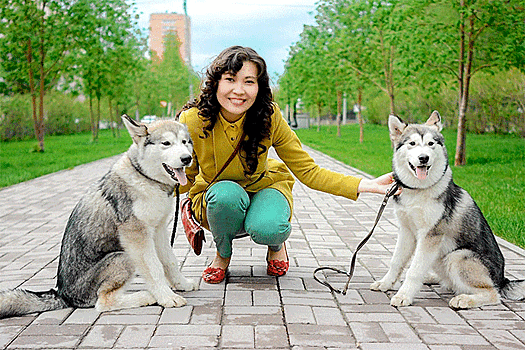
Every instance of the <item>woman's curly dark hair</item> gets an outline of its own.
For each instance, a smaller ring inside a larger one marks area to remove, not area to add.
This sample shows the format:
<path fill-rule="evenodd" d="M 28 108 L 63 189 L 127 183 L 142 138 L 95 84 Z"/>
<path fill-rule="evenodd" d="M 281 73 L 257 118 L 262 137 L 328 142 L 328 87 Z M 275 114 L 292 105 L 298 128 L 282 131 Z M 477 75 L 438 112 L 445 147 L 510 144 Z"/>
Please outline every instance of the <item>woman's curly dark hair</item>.
<path fill-rule="evenodd" d="M 214 60 L 207 69 L 199 97 L 182 108 L 183 111 L 197 106 L 200 115 L 206 122 L 203 128 L 203 138 L 208 137 L 216 122 L 221 108 L 216 95 L 220 79 L 224 73 L 237 74 L 242 68 L 245 61 L 253 62 L 258 68 L 258 93 L 255 102 L 246 113 L 244 125 L 244 131 L 248 138 L 241 146 L 241 155 L 245 157 L 248 169 L 244 169 L 247 175 L 251 175 L 256 171 L 258 164 L 258 155 L 266 151 L 266 147 L 260 143 L 265 138 L 270 137 L 271 117 L 274 111 L 272 92 L 270 86 L 266 63 L 262 57 L 258 55 L 256 51 L 248 47 L 232 46 L 222 51 Z"/>

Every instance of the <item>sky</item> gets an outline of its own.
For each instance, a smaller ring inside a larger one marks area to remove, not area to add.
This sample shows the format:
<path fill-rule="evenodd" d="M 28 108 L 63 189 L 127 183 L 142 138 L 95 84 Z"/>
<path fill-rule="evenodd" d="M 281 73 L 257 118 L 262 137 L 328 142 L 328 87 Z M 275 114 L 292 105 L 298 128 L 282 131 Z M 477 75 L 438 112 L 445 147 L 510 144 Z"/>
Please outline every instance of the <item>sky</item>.
<path fill-rule="evenodd" d="M 201 73 L 222 50 L 233 45 L 249 46 L 254 49 L 265 59 L 272 82 L 276 83 L 276 75 L 284 73 L 284 64 L 288 56 L 289 49 L 294 43 L 298 42 L 304 25 L 315 25 L 315 18 L 316 0 L 235 0 L 231 1 L 217 0 L 187 0 L 187 11 L 191 21 L 191 33 L 192 65 L 196 72 Z M 183 0 L 135 0 L 135 7 L 140 14 L 139 23 L 140 28 L 147 30 L 149 26 L 149 18 L 151 13 L 184 13 Z"/>

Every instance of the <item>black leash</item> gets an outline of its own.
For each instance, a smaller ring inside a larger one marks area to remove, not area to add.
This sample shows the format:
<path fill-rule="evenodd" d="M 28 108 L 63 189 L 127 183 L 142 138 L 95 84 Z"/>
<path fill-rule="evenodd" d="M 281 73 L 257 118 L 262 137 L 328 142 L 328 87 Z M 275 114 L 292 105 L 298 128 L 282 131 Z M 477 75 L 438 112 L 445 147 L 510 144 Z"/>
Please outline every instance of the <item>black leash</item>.
<path fill-rule="evenodd" d="M 348 272 L 332 267 L 320 267 L 314 270 L 313 276 L 316 281 L 323 285 L 327 287 L 333 292 L 340 293 L 338 294 L 346 295 L 349 285 L 350 281 L 353 276 L 358 251 L 366 244 L 371 237 L 380 219 L 390 197 L 396 193 L 399 188 L 399 184 L 395 181 L 391 188 L 387 191 L 377 215 L 375 222 L 372 228 L 366 237 L 360 242 L 355 251 L 352 257 L 350 265 L 350 271 Z M 333 288 L 327 280 L 321 280 L 315 275 L 320 271 L 324 270 L 329 270 L 334 271 L 338 273 L 346 275 L 348 278 L 345 287 L 341 290 Z"/>
<path fill-rule="evenodd" d="M 176 184 L 175 188 L 176 198 L 176 204 L 173 227 L 172 231 L 171 240 L 171 247 L 173 247 L 174 242 L 176 234 L 176 229 L 178 221 L 180 202 L 180 184 Z"/>

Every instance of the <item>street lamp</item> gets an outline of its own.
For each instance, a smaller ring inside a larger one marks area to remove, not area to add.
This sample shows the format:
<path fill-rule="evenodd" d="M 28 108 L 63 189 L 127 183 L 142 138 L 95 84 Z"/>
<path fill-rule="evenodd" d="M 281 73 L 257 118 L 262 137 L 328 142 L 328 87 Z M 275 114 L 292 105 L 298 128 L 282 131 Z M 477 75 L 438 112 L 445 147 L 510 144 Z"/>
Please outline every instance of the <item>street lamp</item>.
<path fill-rule="evenodd" d="M 191 51 L 190 42 L 190 37 L 189 18 L 187 12 L 187 1 L 185 0 L 183 2 L 183 6 L 185 17 L 185 45 L 186 59 L 188 67 L 188 73 L 189 95 L 189 100 L 192 101 L 193 99 L 193 89 L 191 75 L 192 68 L 191 63 L 191 56 L 190 49 Z"/>

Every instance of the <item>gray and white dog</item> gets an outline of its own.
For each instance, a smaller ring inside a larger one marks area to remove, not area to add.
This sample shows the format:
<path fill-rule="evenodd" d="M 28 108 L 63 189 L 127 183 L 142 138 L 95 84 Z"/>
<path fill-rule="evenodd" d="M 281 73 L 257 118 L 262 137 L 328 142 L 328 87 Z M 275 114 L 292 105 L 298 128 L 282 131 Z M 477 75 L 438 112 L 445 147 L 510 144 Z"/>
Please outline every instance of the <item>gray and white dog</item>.
<path fill-rule="evenodd" d="M 407 124 L 397 117 L 390 115 L 388 124 L 394 149 L 393 162 L 393 177 L 403 189 L 400 195 L 394 197 L 395 210 L 400 226 L 390 269 L 382 279 L 371 284 L 370 289 L 384 291 L 391 290 L 412 257 L 412 261 L 406 273 L 406 277 L 398 291 L 391 299 L 391 306 L 404 306 L 411 305 L 415 295 L 426 281 L 438 282 L 454 291 L 456 295 L 450 300 L 449 305 L 453 308 L 470 308 L 499 303 L 501 297 L 516 300 L 525 298 L 525 281 L 511 281 L 504 277 L 504 258 L 489 226 L 478 206 L 466 191 L 454 183 L 443 139 L 441 117 L 435 110 L 425 124 Z"/>
<path fill-rule="evenodd" d="M 121 117 L 134 142 L 129 149 L 116 163 L 107 174 L 94 184 L 80 200 L 70 215 L 63 237 L 58 268 L 56 288 L 45 292 L 33 292 L 21 289 L 0 292 L 0 318 L 15 316 L 70 307 L 88 308 L 93 307 L 100 311 L 137 307 L 157 303 L 165 308 L 186 305 L 185 299 L 173 291 L 172 287 L 178 290 L 189 291 L 197 289 L 197 284 L 181 274 L 177 260 L 170 246 L 168 226 L 173 213 L 174 203 L 173 191 L 177 182 L 183 185 L 187 182 L 184 169 L 192 163 L 193 146 L 186 126 L 171 120 L 158 121 L 149 125 L 140 124 L 125 115 Z M 125 292 L 126 285 L 135 275 L 137 271 L 146 281 L 147 291 Z"/>

